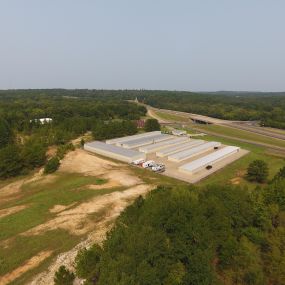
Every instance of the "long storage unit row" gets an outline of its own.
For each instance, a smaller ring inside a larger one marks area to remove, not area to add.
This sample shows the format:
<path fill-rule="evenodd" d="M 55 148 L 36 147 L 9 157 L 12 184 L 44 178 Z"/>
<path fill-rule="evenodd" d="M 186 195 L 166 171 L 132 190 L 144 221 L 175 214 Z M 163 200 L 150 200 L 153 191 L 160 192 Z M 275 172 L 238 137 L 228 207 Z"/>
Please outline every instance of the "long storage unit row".
<path fill-rule="evenodd" d="M 175 138 L 165 141 L 158 143 L 153 144 L 151 145 L 143 146 L 139 148 L 139 151 L 146 153 L 153 153 L 159 150 L 164 149 L 170 146 L 172 146 L 183 143 L 191 141 L 188 139 L 190 138 L 184 137 L 182 138 Z"/>
<path fill-rule="evenodd" d="M 124 142 L 133 140 L 141 138 L 150 136 L 157 135 L 161 134 L 161 131 L 151 131 L 153 132 L 148 132 L 140 134 L 129 136 L 123 137 L 107 140 L 106 139 L 106 144 L 113 144 L 122 143 Z"/>
<path fill-rule="evenodd" d="M 208 142 L 195 147 L 192 147 L 194 148 L 184 150 L 174 154 L 168 156 L 168 160 L 176 162 L 179 162 L 197 156 L 215 148 L 218 148 L 222 144 L 218 142 Z"/>
<path fill-rule="evenodd" d="M 196 160 L 186 164 L 179 167 L 179 171 L 189 174 L 194 174 L 200 170 L 207 167 L 207 166 L 211 166 L 211 167 L 216 163 L 238 152 L 240 149 L 239 147 L 229 146 L 226 147 L 221 149 L 215 152 Z"/>
<path fill-rule="evenodd" d="M 146 145 L 152 144 L 164 141 L 169 140 L 173 138 L 173 136 L 165 134 L 161 134 L 157 135 L 140 138 L 135 140 L 127 141 L 121 144 L 122 147 L 127 149 L 139 147 Z"/>
<path fill-rule="evenodd" d="M 145 159 L 146 158 L 145 154 L 137 151 L 128 149 L 124 149 L 124 148 L 112 145 L 97 141 L 93 141 L 95 142 L 87 143 L 84 145 L 84 149 L 87 151 L 101 155 L 111 158 L 130 163 L 135 160 L 141 159 Z"/>
<path fill-rule="evenodd" d="M 196 146 L 203 144 L 206 141 L 202 140 L 192 140 L 190 141 L 185 143 L 185 142 L 182 143 L 177 145 L 166 148 L 157 152 L 156 151 L 156 156 L 161 157 L 165 157 L 170 155 L 181 151 L 187 149 L 189 149 Z"/>

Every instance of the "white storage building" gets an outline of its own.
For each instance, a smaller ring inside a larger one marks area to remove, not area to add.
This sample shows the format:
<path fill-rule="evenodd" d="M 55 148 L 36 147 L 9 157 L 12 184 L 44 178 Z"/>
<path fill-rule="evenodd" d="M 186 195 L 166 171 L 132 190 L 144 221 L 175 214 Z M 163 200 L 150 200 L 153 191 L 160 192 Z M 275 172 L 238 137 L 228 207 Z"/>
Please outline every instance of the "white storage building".
<path fill-rule="evenodd" d="M 158 135 L 150 136 L 141 138 L 134 140 L 123 142 L 122 145 L 124 148 L 128 148 L 128 149 L 132 148 L 141 147 L 142 146 L 156 143 L 172 139 L 173 137 L 173 136 L 165 134 L 160 134 Z"/>
<path fill-rule="evenodd" d="M 189 174 L 194 174 L 200 170 L 204 169 L 208 166 L 212 166 L 216 163 L 238 152 L 241 149 L 238 147 L 232 146 L 228 146 L 206 156 L 186 164 L 179 167 L 179 171 Z"/>
<path fill-rule="evenodd" d="M 208 142 L 201 145 L 188 149 L 182 151 L 168 156 L 168 160 L 176 162 L 179 162 L 196 156 L 204 153 L 215 148 L 217 148 L 221 146 L 221 143 L 217 142 Z"/>
<path fill-rule="evenodd" d="M 95 142 L 87 143 L 84 145 L 84 149 L 87 151 L 101 155 L 111 158 L 119 160 L 125 162 L 130 163 L 135 160 L 141 159 L 145 159 L 146 155 L 145 154 L 138 151 L 127 149 L 120 147 L 104 143 L 105 142 L 93 141 Z"/>
<path fill-rule="evenodd" d="M 148 132 L 140 134 L 129 136 L 118 138 L 106 140 L 106 144 L 113 144 L 122 143 L 126 141 L 129 141 L 134 140 L 140 138 L 156 135 L 162 134 L 161 133 L 161 131 L 154 131 L 152 132 Z"/>
<path fill-rule="evenodd" d="M 145 146 L 139 148 L 139 151 L 146 153 L 153 153 L 159 150 L 166 148 L 170 146 L 172 146 L 183 143 L 183 142 L 187 142 L 191 141 L 186 137 L 182 138 L 177 138 L 173 137 L 173 139 L 165 141 L 158 143 L 153 144 Z"/>
<path fill-rule="evenodd" d="M 169 156 L 170 155 L 181 151 L 187 149 L 189 149 L 202 144 L 206 141 L 203 140 L 191 140 L 187 142 L 186 142 L 173 146 L 166 148 L 157 152 L 156 151 L 156 156 L 161 157 Z"/>

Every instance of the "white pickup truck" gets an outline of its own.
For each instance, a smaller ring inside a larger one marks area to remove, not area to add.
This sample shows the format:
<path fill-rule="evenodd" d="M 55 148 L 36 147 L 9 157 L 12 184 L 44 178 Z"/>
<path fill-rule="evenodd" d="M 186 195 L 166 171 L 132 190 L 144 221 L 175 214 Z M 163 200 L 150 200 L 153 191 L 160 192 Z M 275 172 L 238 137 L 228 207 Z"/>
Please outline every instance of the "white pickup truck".
<path fill-rule="evenodd" d="M 154 166 L 155 166 L 155 162 L 152 160 L 150 160 L 145 162 L 142 164 L 143 169 L 144 168 L 150 168 Z"/>
<path fill-rule="evenodd" d="M 152 171 L 157 172 L 161 172 L 165 171 L 165 165 L 163 164 L 157 164 L 152 167 Z"/>

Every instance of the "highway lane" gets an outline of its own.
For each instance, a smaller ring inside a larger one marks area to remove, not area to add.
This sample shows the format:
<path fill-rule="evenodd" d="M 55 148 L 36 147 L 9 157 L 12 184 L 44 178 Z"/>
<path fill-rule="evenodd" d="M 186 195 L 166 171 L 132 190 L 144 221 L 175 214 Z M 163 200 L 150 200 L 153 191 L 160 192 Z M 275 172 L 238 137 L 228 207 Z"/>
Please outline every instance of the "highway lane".
<path fill-rule="evenodd" d="M 285 140 L 285 136 L 284 134 L 280 134 L 258 126 L 250 126 L 246 124 L 251 122 L 244 122 L 236 121 L 224 120 L 201 115 L 183 112 L 164 109 L 159 109 L 146 105 L 146 107 L 154 112 L 157 111 L 164 113 L 182 116 L 189 119 L 193 120 L 197 120 L 206 122 L 210 124 L 220 125 L 242 130 L 257 134 L 264 136 L 282 140 Z"/>

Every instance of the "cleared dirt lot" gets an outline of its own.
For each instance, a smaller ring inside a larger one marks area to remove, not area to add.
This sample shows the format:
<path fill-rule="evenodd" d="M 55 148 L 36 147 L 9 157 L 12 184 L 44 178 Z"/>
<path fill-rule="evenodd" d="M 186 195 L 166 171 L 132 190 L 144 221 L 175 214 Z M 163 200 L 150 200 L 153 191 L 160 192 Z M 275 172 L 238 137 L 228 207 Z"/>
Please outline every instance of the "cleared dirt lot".
<path fill-rule="evenodd" d="M 144 195 L 156 187 L 155 185 L 146 183 L 141 179 L 137 177 L 127 165 L 105 159 L 88 153 L 80 149 L 76 149 L 75 151 L 68 153 L 62 161 L 59 171 L 55 174 L 46 176 L 42 174 L 42 170 L 29 177 L 23 178 L 6 185 L 0 189 L 0 199 L 5 202 L 0 208 L 0 223 L 6 231 L 0 240 L 1 253 L 0 258 L 6 261 L 4 266 L 11 266 L 11 270 L 3 270 L 4 274 L 0 275 L 0 284 L 7 284 L 11 282 L 18 284 L 53 284 L 54 273 L 62 263 L 72 270 L 75 256 L 80 249 L 90 246 L 96 242 L 102 242 L 106 234 L 122 211 L 140 195 Z M 80 241 L 77 245 L 60 254 L 56 254 L 60 249 L 53 250 L 54 243 L 63 241 L 56 234 L 62 231 L 67 239 Z M 38 244 L 39 250 L 35 251 L 32 242 L 30 250 L 28 244 L 24 247 L 19 246 L 19 240 L 40 239 L 49 235 L 49 245 L 45 242 Z M 50 264 L 48 269 L 25 281 L 30 271 L 37 271 L 37 267 Z M 30 214 L 37 205 L 41 210 L 43 202 L 46 208 L 46 212 L 39 216 Z M 25 226 L 21 232 L 16 225 L 21 224 L 21 219 L 33 219 L 27 221 L 32 227 Z M 34 202 L 26 204 L 27 199 Z M 20 248 L 17 255 L 14 250 Z M 40 224 L 37 219 L 44 219 Z M 59 195 L 57 200 L 53 195 Z M 22 258 L 23 254 L 28 258 Z M 7 253 L 6 257 L 3 252 Z"/>

